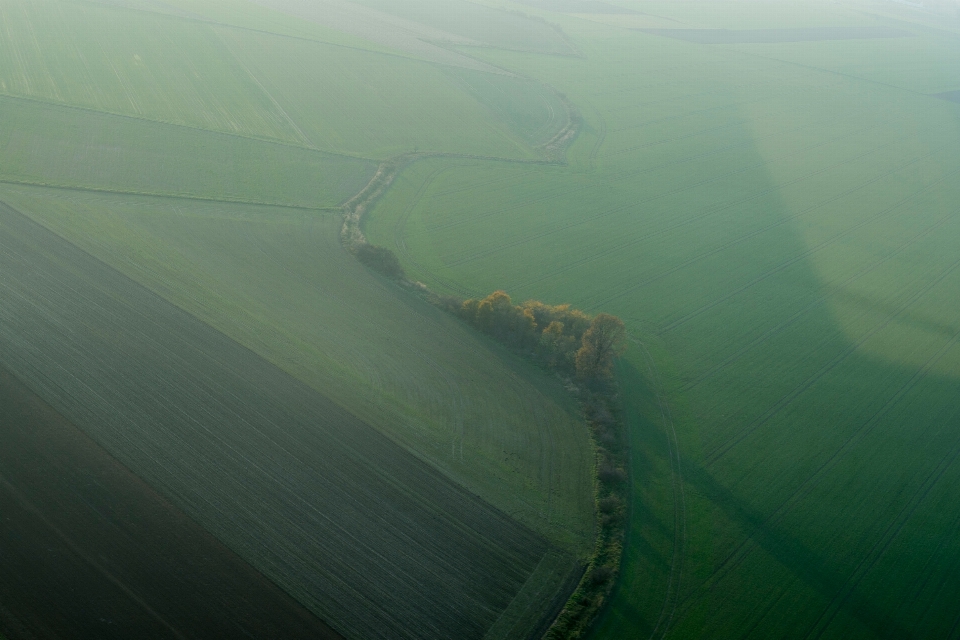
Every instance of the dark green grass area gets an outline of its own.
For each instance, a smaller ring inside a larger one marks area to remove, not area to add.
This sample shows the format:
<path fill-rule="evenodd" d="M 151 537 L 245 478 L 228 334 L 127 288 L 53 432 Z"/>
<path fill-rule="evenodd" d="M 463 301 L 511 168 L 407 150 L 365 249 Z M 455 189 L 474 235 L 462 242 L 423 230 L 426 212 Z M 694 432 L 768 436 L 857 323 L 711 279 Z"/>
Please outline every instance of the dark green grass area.
<path fill-rule="evenodd" d="M 483 58 L 537 75 L 579 104 L 586 122 L 565 167 L 510 167 L 506 163 L 432 160 L 410 166 L 370 216 L 366 234 L 373 243 L 395 247 L 408 274 L 438 289 L 465 296 L 501 287 L 516 297 L 558 301 L 623 317 L 634 342 L 621 367 L 625 413 L 632 433 L 633 511 L 621 582 L 594 635 L 599 638 L 957 638 L 960 625 L 955 604 L 960 596 L 957 491 L 959 485 L 960 289 L 958 188 L 960 123 L 955 106 L 927 95 L 950 88 L 956 37 L 929 31 L 911 38 L 712 46 L 586 25 L 571 18 L 562 23 L 587 56 L 564 65 L 493 51 Z M 630 6 L 719 28 L 790 28 L 806 24 L 870 26 L 877 18 L 819 5 L 720 4 L 714 14 L 705 3 L 635 3 Z"/>
<path fill-rule="evenodd" d="M 23 99 L 0 97 L 0 180 L 22 183 L 87 188 L 98 190 L 245 201 L 305 207 L 335 207 L 359 191 L 375 171 L 375 162 L 323 153 L 301 147 L 212 132 Z"/>
<path fill-rule="evenodd" d="M 370 638 L 480 638 L 495 623 L 551 548 L 545 540 L 467 492 L 335 404 L 237 344 L 5 206 L 2 215 L 3 302 L 0 323 L 5 365 L 94 439 L 258 569 L 347 636 Z"/>

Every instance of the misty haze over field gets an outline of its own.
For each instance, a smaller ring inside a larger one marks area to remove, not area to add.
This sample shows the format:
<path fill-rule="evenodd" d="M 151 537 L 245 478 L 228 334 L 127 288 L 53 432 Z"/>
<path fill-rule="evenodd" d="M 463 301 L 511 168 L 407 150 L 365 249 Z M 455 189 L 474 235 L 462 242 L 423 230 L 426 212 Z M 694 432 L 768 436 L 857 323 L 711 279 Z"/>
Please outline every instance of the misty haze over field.
<path fill-rule="evenodd" d="M 960 53 L 960 2 L 945 0 L 0 0 L 0 640 L 193 638 L 474 639 L 960 638 Z"/>

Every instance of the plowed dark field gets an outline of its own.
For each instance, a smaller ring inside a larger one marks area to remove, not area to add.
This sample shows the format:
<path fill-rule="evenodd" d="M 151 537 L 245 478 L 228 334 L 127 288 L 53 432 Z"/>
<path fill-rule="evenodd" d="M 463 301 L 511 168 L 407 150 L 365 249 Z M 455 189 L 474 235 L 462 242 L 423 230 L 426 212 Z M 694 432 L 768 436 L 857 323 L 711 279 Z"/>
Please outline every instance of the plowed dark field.
<path fill-rule="evenodd" d="M 341 637 L 168 502 L 4 370 L 0 369 L 0 624 L 0 630 L 10 638 L 118 638 L 315 638 L 336 640 Z"/>
<path fill-rule="evenodd" d="M 368 638 L 479 638 L 496 621 L 550 547 L 543 539 L 463 489 L 319 393 L 6 206 L 0 205 L 0 353 L 5 366 L 106 450 L 246 560 L 345 636 Z M 101 498 L 100 506 L 108 521 L 119 507 Z M 166 626 L 157 618 L 148 633 L 161 633 Z M 111 597 L 120 598 L 122 581 L 105 579 L 117 589 Z M 30 507 L 17 507 L 29 521 Z M 71 529 L 67 517 L 61 530 Z"/>

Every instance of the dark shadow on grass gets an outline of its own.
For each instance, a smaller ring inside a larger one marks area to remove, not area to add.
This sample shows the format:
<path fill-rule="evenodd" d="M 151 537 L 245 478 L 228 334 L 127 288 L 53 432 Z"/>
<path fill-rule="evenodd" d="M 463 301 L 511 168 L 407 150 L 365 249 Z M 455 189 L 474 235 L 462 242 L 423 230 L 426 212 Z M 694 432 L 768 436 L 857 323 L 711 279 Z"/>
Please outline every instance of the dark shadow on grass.
<path fill-rule="evenodd" d="M 752 507 L 713 477 L 708 471 L 688 460 L 683 461 L 683 470 L 685 482 L 697 491 L 731 520 L 741 526 L 747 537 L 808 585 L 830 601 L 842 596 L 850 577 L 839 572 L 825 558 L 788 531 L 769 524 L 770 516 Z M 908 639 L 915 636 L 887 612 L 853 589 L 841 606 L 843 610 L 858 620 L 880 638 Z"/>

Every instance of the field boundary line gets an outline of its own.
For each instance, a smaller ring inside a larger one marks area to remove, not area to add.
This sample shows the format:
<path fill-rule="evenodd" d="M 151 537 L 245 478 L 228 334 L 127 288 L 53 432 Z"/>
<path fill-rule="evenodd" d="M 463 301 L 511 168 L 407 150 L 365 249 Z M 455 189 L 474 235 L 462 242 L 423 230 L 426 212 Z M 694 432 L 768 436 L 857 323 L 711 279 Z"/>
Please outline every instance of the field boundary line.
<path fill-rule="evenodd" d="M 152 10 L 140 7 L 123 6 L 98 2 L 90 0 L 69 0 L 73 3 L 122 12 L 142 13 L 173 21 L 188 22 L 259 34 L 283 39 L 287 39 L 350 50 L 437 66 L 468 68 L 458 65 L 439 62 L 406 54 L 402 51 L 383 45 L 383 50 L 368 48 L 303 36 L 273 31 L 223 22 L 198 15 L 189 16 Z M 498 66 L 475 57 L 453 50 L 457 54 L 472 60 L 482 62 L 500 70 Z M 378 43 L 363 37 L 332 29 L 345 35 L 377 45 Z M 294 16 L 280 12 L 282 16 L 297 19 Z M 435 42 L 428 43 L 437 46 Z"/>
<path fill-rule="evenodd" d="M 708 207 L 692 216 L 614 246 L 602 251 L 569 263 L 565 266 L 546 275 L 520 283 L 515 289 L 519 290 L 566 272 L 585 264 L 610 255 L 698 221 L 736 206 L 755 200 L 780 189 L 797 183 L 863 156 L 868 155 L 894 143 L 890 143 L 870 150 L 858 156 L 840 161 L 836 164 L 816 170 L 779 185 L 758 191 L 734 201 Z M 657 195 L 637 203 L 616 207 L 596 215 L 590 221 L 618 213 L 634 206 L 641 206 L 660 199 L 678 194 L 735 175 L 742 173 L 765 163 L 760 162 Z M 834 139 L 801 149 L 807 151 L 835 142 Z M 582 222 L 575 222 L 560 228 L 556 231 L 562 231 L 578 225 Z M 536 239 L 554 232 L 550 230 L 531 239 Z M 876 128 L 872 126 L 864 130 Z"/>
<path fill-rule="evenodd" d="M 299 205 L 287 203 L 248 200 L 196 195 L 111 189 L 96 187 L 25 181 L 0 177 L 0 184 L 4 184 L 60 190 L 99 193 L 111 195 L 125 195 L 141 197 L 188 200 L 219 203 L 294 209 L 307 211 L 338 212 L 343 209 L 338 206 L 319 206 Z"/>
<path fill-rule="evenodd" d="M 640 202 L 614 208 L 581 222 L 573 223 L 544 232 L 528 238 L 535 239 L 554 232 L 564 230 L 573 226 L 624 210 L 632 206 L 639 206 L 667 196 L 682 192 L 733 175 L 744 172 L 754 167 L 763 165 L 766 161 L 760 161 L 735 170 L 702 180 L 696 183 L 677 188 L 673 190 L 652 196 Z M 501 215 L 524 207 L 534 203 L 546 200 L 559 198 L 591 188 L 592 184 L 577 187 L 564 191 L 530 199 L 478 216 L 472 217 L 470 221 L 476 220 L 496 215 Z M 624 179 L 624 177 L 635 177 L 659 170 L 680 162 L 700 158 L 702 154 L 659 165 L 636 172 L 617 175 L 614 181 Z M 430 231 L 444 230 L 467 223 L 455 221 L 429 227 Z M 838 138 L 834 138 L 803 148 L 799 151 L 805 151 L 836 142 Z M 843 135 L 840 139 L 879 127 L 883 122 Z M 808 125 L 803 125 L 800 129 L 807 128 L 821 123 L 815 122 Z M 888 143 L 877 148 L 882 148 L 894 143 Z M 461 190 L 467 190 L 477 185 L 472 185 Z M 797 152 L 791 151 L 784 155 L 789 155 Z M 823 171 L 818 169 L 816 173 Z M 875 149 L 867 153 L 872 153 Z"/>

